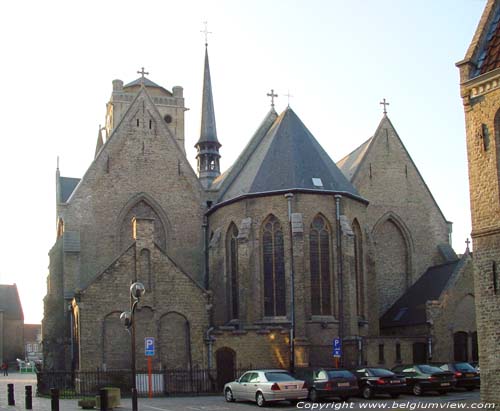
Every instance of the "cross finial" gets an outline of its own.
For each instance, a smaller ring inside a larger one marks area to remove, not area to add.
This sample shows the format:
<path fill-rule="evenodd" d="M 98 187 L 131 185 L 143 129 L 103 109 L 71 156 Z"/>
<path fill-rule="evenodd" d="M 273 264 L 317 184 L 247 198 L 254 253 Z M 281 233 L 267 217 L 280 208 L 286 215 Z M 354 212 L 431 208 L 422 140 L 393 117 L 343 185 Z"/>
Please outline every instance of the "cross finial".
<path fill-rule="evenodd" d="M 143 84 L 145 76 L 145 75 L 149 75 L 149 72 L 145 72 L 144 66 L 143 68 L 142 66 L 141 71 L 137 71 L 138 74 L 141 74 L 141 84 Z"/>
<path fill-rule="evenodd" d="M 465 242 L 466 244 L 466 251 L 470 251 L 470 250 L 469 246 L 471 242 L 468 237 Z"/>
<path fill-rule="evenodd" d="M 383 101 L 378 104 L 380 104 L 384 106 L 384 109 L 383 114 L 385 115 L 387 114 L 387 110 L 386 106 L 391 104 L 388 101 L 387 103 L 385 98 L 383 98 Z"/>
<path fill-rule="evenodd" d="M 271 107 L 274 108 L 274 98 L 277 97 L 278 97 L 278 95 L 274 93 L 274 88 L 273 90 L 272 88 L 270 93 L 267 93 L 267 96 L 271 97 Z"/>
<path fill-rule="evenodd" d="M 287 94 L 284 95 L 287 97 L 287 106 L 290 107 L 290 98 L 294 96 L 290 94 L 289 90 L 288 89 Z"/>
<path fill-rule="evenodd" d="M 205 27 L 204 30 L 199 31 L 203 33 L 204 33 L 205 37 L 205 45 L 207 48 L 208 44 L 208 34 L 213 34 L 212 32 L 208 31 L 208 23 L 209 22 L 205 21 L 203 23 Z"/>

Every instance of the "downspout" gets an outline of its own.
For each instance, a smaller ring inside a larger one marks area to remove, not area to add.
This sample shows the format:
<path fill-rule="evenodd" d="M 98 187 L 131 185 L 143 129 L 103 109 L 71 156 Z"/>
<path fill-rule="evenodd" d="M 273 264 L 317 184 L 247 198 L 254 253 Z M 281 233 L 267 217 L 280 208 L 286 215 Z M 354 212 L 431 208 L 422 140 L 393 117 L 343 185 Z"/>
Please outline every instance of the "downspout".
<path fill-rule="evenodd" d="M 294 275 L 294 261 L 293 244 L 292 221 L 292 206 L 291 202 L 293 197 L 293 193 L 288 193 L 284 195 L 287 200 L 288 206 L 289 231 L 290 239 L 290 284 L 290 320 L 291 318 L 290 334 L 289 339 L 290 337 L 290 370 L 293 374 L 295 367 L 295 348 L 294 344 L 295 332 L 295 294 L 294 290 L 295 286 Z"/>
<path fill-rule="evenodd" d="M 205 341 L 208 347 L 207 358 L 208 371 L 209 370 L 211 370 L 213 366 L 212 363 L 213 362 L 212 358 L 212 354 L 213 340 L 210 334 L 216 328 L 212 326 L 207 329 L 205 336 Z"/>
<path fill-rule="evenodd" d="M 342 196 L 340 195 L 335 195 L 336 214 L 337 230 L 336 228 L 337 240 L 337 268 L 339 288 L 339 294 L 338 298 L 339 302 L 339 338 L 341 342 L 341 348 L 343 345 L 344 311 L 343 302 L 343 266 L 342 251 L 341 234 L 340 211 L 340 204 Z M 340 361 L 340 367 L 343 367 L 343 352 L 341 352 Z"/>

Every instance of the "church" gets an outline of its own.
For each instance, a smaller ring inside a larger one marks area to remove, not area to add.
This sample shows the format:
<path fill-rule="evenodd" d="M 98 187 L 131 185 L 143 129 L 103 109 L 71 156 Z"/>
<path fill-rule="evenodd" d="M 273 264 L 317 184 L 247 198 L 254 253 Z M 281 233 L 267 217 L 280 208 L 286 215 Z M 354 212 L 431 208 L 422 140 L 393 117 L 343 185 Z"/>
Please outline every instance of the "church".
<path fill-rule="evenodd" d="M 398 363 L 477 359 L 477 337 L 474 313 L 471 252 L 457 255 L 451 246 L 452 223 L 444 216 L 385 110 L 371 137 L 335 164 L 291 107 L 279 113 L 271 106 L 238 158 L 222 173 L 220 164 L 225 136 L 218 136 L 207 44 L 205 48 L 200 133 L 197 143 L 196 172 L 186 156 L 184 128 L 186 111 L 182 86 L 167 89 L 147 78 L 143 68 L 135 81 L 113 80 L 103 128 L 99 130 L 94 158 L 82 178 L 65 177 L 56 169 L 56 239 L 51 251 L 43 325 L 44 368 L 57 370 L 130 369 L 130 336 L 120 321 L 120 314 L 130 307 L 129 285 L 139 280 L 146 288 L 136 311 L 137 368 L 145 368 L 144 337 L 155 337 L 156 352 L 152 360 L 155 369 L 210 369 L 221 373 L 251 367 L 292 368 L 311 365 L 376 365 L 391 367 Z M 332 341 L 341 338 L 341 358 L 333 358 Z"/>

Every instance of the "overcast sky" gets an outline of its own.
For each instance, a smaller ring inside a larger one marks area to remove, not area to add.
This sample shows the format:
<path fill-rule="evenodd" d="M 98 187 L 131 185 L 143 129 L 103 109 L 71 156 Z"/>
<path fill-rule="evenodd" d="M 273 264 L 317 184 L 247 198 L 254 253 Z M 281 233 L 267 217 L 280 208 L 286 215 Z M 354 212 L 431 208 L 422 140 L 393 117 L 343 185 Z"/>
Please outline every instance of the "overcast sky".
<path fill-rule="evenodd" d="M 453 246 L 461 254 L 470 231 L 470 222 L 464 120 L 456 62 L 463 58 L 485 5 L 485 0 L 376 0 L 128 1 L 4 1 L 0 6 L 0 32 L 2 57 L 0 98 L 2 159 L 0 163 L 1 189 L 0 214 L 2 218 L 0 284 L 18 283 L 27 324 L 41 321 L 43 314 L 42 299 L 46 292 L 48 252 L 55 239 L 55 170 L 58 155 L 62 176 L 81 177 L 93 159 L 99 123 L 104 125 L 105 105 L 111 94 L 113 79 L 134 80 L 143 65 L 150 74 L 148 78 L 168 89 L 176 85 L 183 86 L 186 104 L 186 153 L 193 166 L 199 129 L 204 50 L 203 21 L 208 20 L 210 60 L 222 170 L 230 167 L 269 109 L 267 93 L 272 87 L 279 95 L 275 105 L 278 112 L 286 108 L 288 90 L 291 95 L 290 105 L 336 162 L 374 134 L 382 115 L 381 98 L 387 98 L 390 118 L 448 220 L 454 221 Z"/>

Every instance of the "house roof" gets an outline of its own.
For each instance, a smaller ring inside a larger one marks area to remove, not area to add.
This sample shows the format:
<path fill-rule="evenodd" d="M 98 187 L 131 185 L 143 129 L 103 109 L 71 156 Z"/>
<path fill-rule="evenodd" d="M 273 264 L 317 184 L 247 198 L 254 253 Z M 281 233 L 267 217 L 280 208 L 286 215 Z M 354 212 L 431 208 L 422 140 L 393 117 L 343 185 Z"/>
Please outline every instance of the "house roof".
<path fill-rule="evenodd" d="M 269 193 L 287 190 L 300 190 L 324 192 L 341 192 L 361 199 L 357 191 L 340 170 L 291 108 L 289 106 L 278 118 L 273 109 L 231 169 L 214 182 L 214 187 L 220 187 L 220 194 L 218 203 L 230 200 L 244 195 Z"/>
<path fill-rule="evenodd" d="M 41 324 L 24 324 L 24 341 L 27 342 L 35 342 L 39 340 L 38 336 L 41 335 Z"/>
<path fill-rule="evenodd" d="M 374 137 L 371 137 L 349 154 L 347 155 L 336 163 L 345 176 L 351 181 L 356 172 L 370 145 Z"/>
<path fill-rule="evenodd" d="M 0 311 L 3 311 L 4 315 L 4 318 L 15 320 L 24 320 L 23 312 L 16 284 L 11 285 L 0 285 Z"/>
<path fill-rule="evenodd" d="M 380 328 L 396 327 L 425 324 L 427 320 L 426 311 L 426 301 L 438 300 L 453 275 L 464 264 L 465 258 L 428 268 L 426 272 L 381 316 L 380 321 Z"/>
<path fill-rule="evenodd" d="M 60 201 L 63 203 L 67 202 L 67 201 L 80 181 L 82 179 L 76 178 L 64 177 L 60 177 Z"/>
<path fill-rule="evenodd" d="M 500 7 L 497 7 L 497 9 L 490 24 L 483 47 L 483 51 L 479 54 L 479 58 L 477 65 L 480 74 L 483 74 L 496 68 L 500 67 Z"/>

